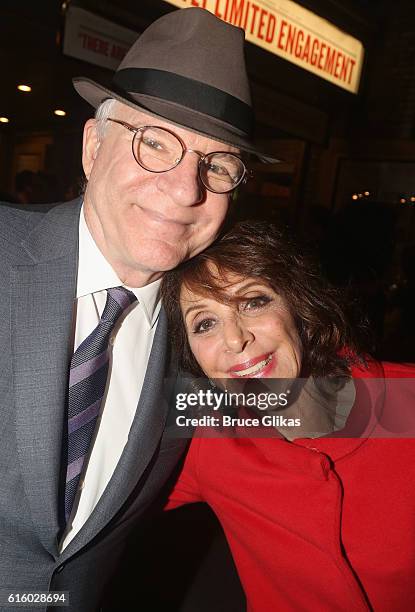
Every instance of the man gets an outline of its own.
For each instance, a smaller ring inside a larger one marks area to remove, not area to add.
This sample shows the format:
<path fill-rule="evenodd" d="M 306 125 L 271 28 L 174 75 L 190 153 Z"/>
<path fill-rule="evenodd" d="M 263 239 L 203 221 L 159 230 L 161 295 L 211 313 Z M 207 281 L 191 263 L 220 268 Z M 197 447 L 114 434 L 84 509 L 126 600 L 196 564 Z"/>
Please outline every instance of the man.
<path fill-rule="evenodd" d="M 96 119 L 87 121 L 84 132 L 83 165 L 88 184 L 83 199 L 52 208 L 46 214 L 2 207 L 0 211 L 0 260 L 3 295 L 1 302 L 1 343 L 0 558 L 1 610 L 6 610 L 25 593 L 31 610 L 48 609 L 45 599 L 33 604 L 33 591 L 69 591 L 69 611 L 88 612 L 100 609 L 103 589 L 121 553 L 129 531 L 164 484 L 184 449 L 183 441 L 162 437 L 171 396 L 174 392 L 174 364 L 169 359 L 165 318 L 157 297 L 159 279 L 165 271 L 201 251 L 214 240 L 226 216 L 230 194 L 247 176 L 239 151 L 254 151 L 249 139 L 251 108 L 243 54 L 243 33 L 199 8 L 171 12 L 151 25 L 135 43 L 115 74 L 112 90 L 84 78 L 75 79 L 76 90 L 98 109 Z"/>

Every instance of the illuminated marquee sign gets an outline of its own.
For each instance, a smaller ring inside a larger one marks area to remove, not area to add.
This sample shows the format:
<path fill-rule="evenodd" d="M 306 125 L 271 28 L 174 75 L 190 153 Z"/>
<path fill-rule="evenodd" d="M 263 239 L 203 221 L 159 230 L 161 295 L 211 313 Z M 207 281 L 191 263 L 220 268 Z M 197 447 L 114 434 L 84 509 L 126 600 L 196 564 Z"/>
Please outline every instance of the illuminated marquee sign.
<path fill-rule="evenodd" d="M 221 19 L 244 29 L 247 40 L 352 93 L 357 93 L 359 84 L 365 49 L 360 41 L 345 33 L 329 22 L 295 3 L 290 0 L 209 0 L 166 0 L 171 4 L 181 8 L 193 6 L 207 9 Z"/>

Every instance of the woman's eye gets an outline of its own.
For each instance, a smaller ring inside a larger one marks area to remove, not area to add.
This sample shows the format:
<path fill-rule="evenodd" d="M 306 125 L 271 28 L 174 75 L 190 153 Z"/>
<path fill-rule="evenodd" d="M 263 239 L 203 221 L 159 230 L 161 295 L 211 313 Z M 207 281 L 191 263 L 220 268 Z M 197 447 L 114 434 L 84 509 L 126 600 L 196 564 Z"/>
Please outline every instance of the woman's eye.
<path fill-rule="evenodd" d="M 243 302 L 243 310 L 245 311 L 256 310 L 262 308 L 271 302 L 271 298 L 265 295 L 261 295 L 250 298 Z"/>
<path fill-rule="evenodd" d="M 208 331 L 213 328 L 214 324 L 215 324 L 213 319 L 205 319 L 201 321 L 194 325 L 193 329 L 193 333 L 198 334 L 200 334 Z"/>

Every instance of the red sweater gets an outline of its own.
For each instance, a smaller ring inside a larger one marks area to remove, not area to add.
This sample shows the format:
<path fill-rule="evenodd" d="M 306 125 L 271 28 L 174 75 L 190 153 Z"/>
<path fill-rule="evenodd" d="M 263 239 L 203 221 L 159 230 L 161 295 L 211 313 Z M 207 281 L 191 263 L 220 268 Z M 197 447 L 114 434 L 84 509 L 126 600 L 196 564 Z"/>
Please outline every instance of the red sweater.
<path fill-rule="evenodd" d="M 408 437 L 398 439 L 382 432 L 382 424 L 373 426 L 372 418 L 382 404 L 382 421 L 391 429 L 400 430 L 394 419 L 396 405 L 404 405 L 415 430 L 415 406 L 408 390 L 410 381 L 406 381 L 404 395 L 399 395 L 399 386 L 388 380 L 388 390 L 378 391 L 383 382 L 372 378 L 415 378 L 415 366 L 388 364 L 372 364 L 369 370 L 353 372 L 361 387 L 352 414 L 358 420 L 364 415 L 362 427 L 373 433 L 362 438 L 336 438 L 298 439 L 291 443 L 279 438 L 194 438 L 178 481 L 171 495 L 168 509 L 190 502 L 205 501 L 210 505 L 223 526 L 245 591 L 250 612 L 298 611 L 327 612 L 352 612 L 372 610 L 379 612 L 403 612 L 415 610 L 415 439 Z"/>

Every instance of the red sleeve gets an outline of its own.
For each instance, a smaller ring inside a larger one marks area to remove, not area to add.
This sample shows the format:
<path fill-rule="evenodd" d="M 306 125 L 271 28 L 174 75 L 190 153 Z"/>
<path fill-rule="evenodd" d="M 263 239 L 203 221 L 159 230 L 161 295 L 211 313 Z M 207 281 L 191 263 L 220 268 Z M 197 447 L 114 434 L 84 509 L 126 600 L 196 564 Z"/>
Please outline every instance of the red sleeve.
<path fill-rule="evenodd" d="M 169 496 L 166 504 L 163 510 L 168 510 L 173 509 L 185 504 L 204 501 L 200 492 L 197 469 L 199 450 L 201 438 L 193 438 L 186 456 L 183 467 L 175 484 Z"/>

